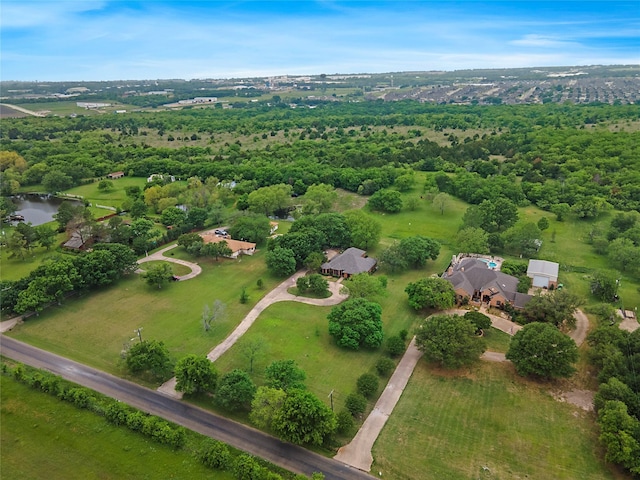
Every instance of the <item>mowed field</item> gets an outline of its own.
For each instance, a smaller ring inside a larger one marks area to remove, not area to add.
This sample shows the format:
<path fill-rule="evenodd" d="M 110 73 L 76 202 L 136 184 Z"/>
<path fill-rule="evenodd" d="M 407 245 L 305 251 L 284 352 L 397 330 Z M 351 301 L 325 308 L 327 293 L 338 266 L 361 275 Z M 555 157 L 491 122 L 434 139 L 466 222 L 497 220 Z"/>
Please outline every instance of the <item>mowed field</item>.
<path fill-rule="evenodd" d="M 385 478 L 412 480 L 522 479 L 537 480 L 594 480 L 628 478 L 605 465 L 602 451 L 598 445 L 594 414 L 555 399 L 549 393 L 559 385 L 532 382 L 518 377 L 509 363 L 481 362 L 467 370 L 452 372 L 442 371 L 420 361 L 403 395 L 373 448 L 374 464 L 371 471 Z"/>
<path fill-rule="evenodd" d="M 230 473 L 210 470 L 199 463 L 186 451 L 176 451 L 167 446 L 159 444 L 124 427 L 117 427 L 107 423 L 103 417 L 61 401 L 54 397 L 32 389 L 2 375 L 0 381 L 0 411 L 2 415 L 2 427 L 0 431 L 0 448 L 2 455 L 1 477 L 6 479 L 39 480 L 44 478 L 72 480 L 101 479 L 105 480 L 208 479 L 230 480 L 234 478 Z"/>
<path fill-rule="evenodd" d="M 240 260 L 227 260 L 197 259 L 203 268 L 203 273 L 195 279 L 182 282 L 171 282 L 160 289 L 149 285 L 138 275 L 133 275 L 106 289 L 64 301 L 61 306 L 46 310 L 37 317 L 32 317 L 11 332 L 15 338 L 114 374 L 127 376 L 121 362 L 120 351 L 135 335 L 133 330 L 142 327 L 143 339 L 163 340 L 176 360 L 189 353 L 205 354 L 227 336 L 259 299 L 279 282 L 267 273 L 262 250 L 253 257 L 244 257 Z M 217 298 L 226 304 L 226 317 L 208 332 L 204 332 L 201 318 L 205 304 L 212 305 Z M 239 297 L 244 286 L 250 298 L 248 304 L 240 304 Z M 258 278 L 263 278 L 264 287 L 261 291 L 255 284 Z"/>

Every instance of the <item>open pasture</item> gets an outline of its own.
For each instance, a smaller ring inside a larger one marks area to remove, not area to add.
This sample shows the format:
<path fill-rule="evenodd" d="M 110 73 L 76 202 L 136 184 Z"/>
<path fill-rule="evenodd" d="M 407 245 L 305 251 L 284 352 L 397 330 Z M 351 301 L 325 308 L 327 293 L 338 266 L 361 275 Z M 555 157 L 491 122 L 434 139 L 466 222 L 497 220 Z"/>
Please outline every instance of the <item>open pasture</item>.
<path fill-rule="evenodd" d="M 19 479 L 63 478 L 68 480 L 94 478 L 107 480 L 168 479 L 189 478 L 195 480 L 213 478 L 227 480 L 234 478 L 230 473 L 211 470 L 202 465 L 186 450 L 176 451 L 169 447 L 152 441 L 123 427 L 117 427 L 108 423 L 103 417 L 61 401 L 53 396 L 36 391 L 2 375 L 0 392 L 2 420 L 0 432 L 0 445 L 2 452 L 2 478 Z"/>
<path fill-rule="evenodd" d="M 558 402 L 548 393 L 554 386 L 528 381 L 516 376 L 511 365 L 482 362 L 466 371 L 451 372 L 439 370 L 421 361 L 416 368 L 408 386 L 373 448 L 374 464 L 371 472 L 382 472 L 382 478 L 422 480 L 427 479 L 457 480 L 470 479 L 575 479 L 596 480 L 622 478 L 607 468 L 597 442 L 597 431 L 592 414 L 569 404 Z"/>

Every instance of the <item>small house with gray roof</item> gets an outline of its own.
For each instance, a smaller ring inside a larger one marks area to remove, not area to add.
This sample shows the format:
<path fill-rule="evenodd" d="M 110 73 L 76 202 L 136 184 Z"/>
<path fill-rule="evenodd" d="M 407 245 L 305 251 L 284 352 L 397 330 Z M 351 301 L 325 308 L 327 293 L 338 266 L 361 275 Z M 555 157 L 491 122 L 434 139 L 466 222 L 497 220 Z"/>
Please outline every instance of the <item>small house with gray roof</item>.
<path fill-rule="evenodd" d="M 350 247 L 340 254 L 336 256 L 329 261 L 321 266 L 321 270 L 323 274 L 338 277 L 348 278 L 353 275 L 364 272 L 371 273 L 375 271 L 378 262 L 373 258 L 367 257 L 365 251 L 354 247 Z"/>
<path fill-rule="evenodd" d="M 527 276 L 531 278 L 533 287 L 544 288 L 556 288 L 558 284 L 559 263 L 542 260 L 531 259 L 529 262 L 527 272 Z"/>
<path fill-rule="evenodd" d="M 503 308 L 507 303 L 518 309 L 522 309 L 532 297 L 528 295 L 517 292 L 518 279 L 512 276 L 488 267 L 487 263 L 477 258 L 465 257 L 456 263 L 452 263 L 442 277 L 451 283 L 455 291 L 458 302 L 462 304 L 465 300 L 478 303 L 484 303 L 494 307 Z"/>

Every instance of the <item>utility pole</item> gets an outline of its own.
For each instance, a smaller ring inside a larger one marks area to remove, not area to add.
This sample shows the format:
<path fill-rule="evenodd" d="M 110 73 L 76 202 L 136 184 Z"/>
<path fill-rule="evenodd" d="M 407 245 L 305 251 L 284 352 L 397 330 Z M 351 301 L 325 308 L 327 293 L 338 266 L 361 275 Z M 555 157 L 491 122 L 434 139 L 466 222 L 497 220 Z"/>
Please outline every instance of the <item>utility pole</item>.
<path fill-rule="evenodd" d="M 328 395 L 330 399 L 331 407 L 332 411 L 334 411 L 333 397 L 334 389 L 332 389 L 329 395 Z"/>

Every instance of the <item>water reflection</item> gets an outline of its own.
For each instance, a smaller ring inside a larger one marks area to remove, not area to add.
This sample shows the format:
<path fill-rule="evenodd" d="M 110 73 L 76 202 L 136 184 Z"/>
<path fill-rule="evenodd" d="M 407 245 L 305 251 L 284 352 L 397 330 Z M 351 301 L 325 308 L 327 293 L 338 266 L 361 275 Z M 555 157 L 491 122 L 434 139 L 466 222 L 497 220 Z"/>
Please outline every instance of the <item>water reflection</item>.
<path fill-rule="evenodd" d="M 15 216 L 23 216 L 26 223 L 31 222 L 33 226 L 40 225 L 52 221 L 61 203 L 68 200 L 55 197 L 48 194 L 23 194 L 10 197 L 16 208 Z M 71 202 L 79 204 L 76 200 Z"/>

